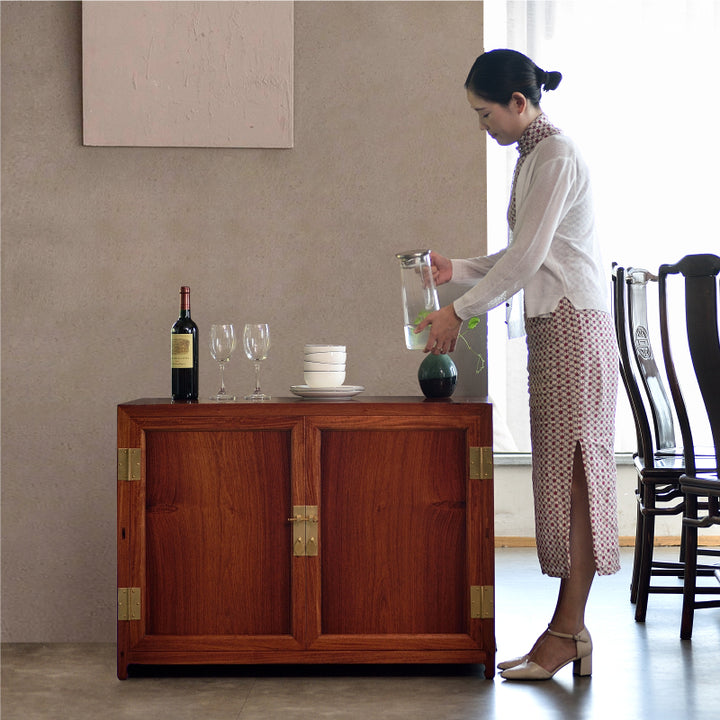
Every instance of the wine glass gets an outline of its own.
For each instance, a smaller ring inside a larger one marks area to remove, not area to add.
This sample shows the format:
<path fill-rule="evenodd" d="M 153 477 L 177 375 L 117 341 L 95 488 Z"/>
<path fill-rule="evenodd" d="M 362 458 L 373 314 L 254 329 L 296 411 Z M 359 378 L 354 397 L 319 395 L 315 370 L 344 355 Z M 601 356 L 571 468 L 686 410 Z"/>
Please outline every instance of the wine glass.
<path fill-rule="evenodd" d="M 235 335 L 234 326 L 228 323 L 222 324 L 212 324 L 210 330 L 210 335 L 209 344 L 212 357 L 219 363 L 220 369 L 220 388 L 217 394 L 211 397 L 210 400 L 221 401 L 232 401 L 236 400 L 236 396 L 228 394 L 225 388 L 224 379 L 224 366 L 229 360 L 232 353 L 236 347 L 237 339 Z"/>
<path fill-rule="evenodd" d="M 267 358 L 270 345 L 269 325 L 265 323 L 248 323 L 244 328 L 243 339 L 245 354 L 255 364 L 255 388 L 254 392 L 244 398 L 248 400 L 263 400 L 270 399 L 271 396 L 262 392 L 260 388 L 260 365 L 261 361 Z"/>

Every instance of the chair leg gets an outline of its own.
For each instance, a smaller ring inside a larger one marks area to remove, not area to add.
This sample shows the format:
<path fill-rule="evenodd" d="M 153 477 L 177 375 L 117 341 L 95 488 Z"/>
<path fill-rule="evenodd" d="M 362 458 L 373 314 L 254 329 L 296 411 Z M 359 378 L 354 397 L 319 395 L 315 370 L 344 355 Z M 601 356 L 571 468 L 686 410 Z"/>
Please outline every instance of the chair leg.
<path fill-rule="evenodd" d="M 634 605 L 637 601 L 639 576 L 641 563 L 644 516 L 641 511 L 640 503 L 638 501 L 637 506 L 636 529 L 632 573 L 630 589 L 630 600 Z"/>
<path fill-rule="evenodd" d="M 680 544 L 679 561 L 682 565 L 685 561 L 686 541 L 684 529 L 681 529 Z M 682 577 L 682 574 L 679 574 L 678 577 Z"/>
<path fill-rule="evenodd" d="M 644 515 L 642 526 L 643 528 L 641 543 L 640 566 L 638 576 L 635 615 L 636 622 L 644 622 L 646 618 L 649 591 L 651 579 L 654 545 L 655 516 L 650 514 Z"/>
<path fill-rule="evenodd" d="M 696 593 L 697 562 L 698 530 L 696 526 L 688 525 L 684 523 L 683 532 L 685 543 L 684 547 L 685 557 L 682 613 L 680 639 L 688 639 L 692 637 Z M 686 494 L 686 516 L 691 519 L 697 519 L 697 497 Z"/>
<path fill-rule="evenodd" d="M 680 580 L 684 578 L 684 567 L 686 555 L 686 528 L 684 524 L 682 524 L 681 527 L 680 543 L 679 554 L 679 560 L 680 570 L 677 576 Z"/>

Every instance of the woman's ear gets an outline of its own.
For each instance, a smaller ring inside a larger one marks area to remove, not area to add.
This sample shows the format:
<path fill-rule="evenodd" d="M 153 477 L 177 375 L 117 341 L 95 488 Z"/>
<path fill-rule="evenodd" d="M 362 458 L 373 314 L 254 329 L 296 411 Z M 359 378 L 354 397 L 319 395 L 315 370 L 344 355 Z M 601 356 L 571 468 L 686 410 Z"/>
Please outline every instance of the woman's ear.
<path fill-rule="evenodd" d="M 510 108 L 514 111 L 519 115 L 523 114 L 526 109 L 528 105 L 528 100 L 522 93 L 518 92 L 514 92 L 511 97 Z"/>

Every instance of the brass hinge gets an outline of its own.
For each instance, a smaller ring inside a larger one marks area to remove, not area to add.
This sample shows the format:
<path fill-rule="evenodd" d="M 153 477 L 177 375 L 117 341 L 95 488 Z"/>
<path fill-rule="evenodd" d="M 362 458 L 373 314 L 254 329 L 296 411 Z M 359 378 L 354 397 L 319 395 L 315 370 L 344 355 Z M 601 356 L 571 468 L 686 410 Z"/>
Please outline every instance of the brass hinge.
<path fill-rule="evenodd" d="M 118 588 L 118 621 L 141 620 L 141 588 L 129 588 Z"/>
<path fill-rule="evenodd" d="M 494 618 L 494 586 L 470 586 L 470 616 L 474 619 L 485 619 Z"/>
<path fill-rule="evenodd" d="M 492 447 L 469 447 L 469 454 L 470 479 L 477 479 L 484 480 L 493 478 L 493 472 L 494 468 Z"/>
<path fill-rule="evenodd" d="M 293 506 L 293 517 L 287 519 L 292 523 L 292 547 L 293 555 L 297 557 L 314 556 L 318 556 L 319 544 L 318 533 L 319 527 L 317 506 Z"/>
<path fill-rule="evenodd" d="M 118 474 L 117 476 L 118 482 L 129 481 L 139 481 L 141 477 L 141 452 L 140 448 L 118 448 L 117 453 L 117 468 Z"/>

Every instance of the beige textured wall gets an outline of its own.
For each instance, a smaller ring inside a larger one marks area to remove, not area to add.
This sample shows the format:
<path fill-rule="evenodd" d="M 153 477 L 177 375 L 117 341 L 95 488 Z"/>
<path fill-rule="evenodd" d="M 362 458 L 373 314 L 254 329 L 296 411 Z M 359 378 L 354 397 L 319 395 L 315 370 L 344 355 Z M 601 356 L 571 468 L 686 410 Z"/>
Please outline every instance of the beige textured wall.
<path fill-rule="evenodd" d="M 461 87 L 468 68 L 481 49 L 482 4 L 478 2 L 300 2 L 295 5 L 295 148 L 290 150 L 91 148 L 82 146 L 80 3 L 2 2 L 2 634 L 5 641 L 110 641 L 115 634 L 115 404 L 132 398 L 169 395 L 168 329 L 176 317 L 179 285 L 191 285 L 194 316 L 205 340 L 210 322 L 223 318 L 239 323 L 256 319 L 270 322 L 274 345 L 264 371 L 264 384 L 275 395 L 289 395 L 288 386 L 301 381 L 303 342 L 347 343 L 349 352 L 348 382 L 366 385 L 368 394 L 419 394 L 415 376 L 421 355 L 403 349 L 396 251 L 428 245 L 462 256 L 480 252 L 484 241 L 484 147 Z M 227 385 L 236 392 L 250 389 L 251 364 L 238 354 L 228 366 Z M 218 374 L 203 343 L 201 393 L 214 391 Z M 484 393 L 484 378 L 461 370 L 464 394 Z"/>

